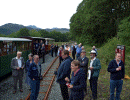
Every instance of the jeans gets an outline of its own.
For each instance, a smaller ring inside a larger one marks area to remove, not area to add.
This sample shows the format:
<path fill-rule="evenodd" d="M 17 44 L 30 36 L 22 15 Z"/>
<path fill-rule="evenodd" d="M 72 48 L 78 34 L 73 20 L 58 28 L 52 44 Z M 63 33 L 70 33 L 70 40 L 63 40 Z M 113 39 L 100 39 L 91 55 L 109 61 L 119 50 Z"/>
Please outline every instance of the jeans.
<path fill-rule="evenodd" d="M 120 100 L 120 94 L 122 89 L 123 81 L 124 80 L 110 80 L 110 100 L 114 100 L 114 92 L 116 87 L 116 96 L 115 100 Z"/>
<path fill-rule="evenodd" d="M 31 80 L 31 91 L 30 100 L 37 100 L 38 94 L 39 94 L 40 84 L 40 80 Z"/>

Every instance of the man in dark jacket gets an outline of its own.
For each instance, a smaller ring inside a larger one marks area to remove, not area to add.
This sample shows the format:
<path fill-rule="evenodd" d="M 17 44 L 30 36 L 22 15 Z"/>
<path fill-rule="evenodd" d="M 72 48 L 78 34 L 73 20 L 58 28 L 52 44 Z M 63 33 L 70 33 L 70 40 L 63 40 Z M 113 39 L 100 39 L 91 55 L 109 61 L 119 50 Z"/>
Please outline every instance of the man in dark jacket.
<path fill-rule="evenodd" d="M 41 50 L 43 61 L 42 63 L 45 63 L 45 56 L 44 58 L 45 54 L 45 47 L 43 43 L 42 46 Z"/>
<path fill-rule="evenodd" d="M 66 100 L 70 99 L 69 98 L 68 91 L 68 86 L 67 88 L 65 79 L 66 77 L 70 78 L 71 68 L 71 63 L 72 59 L 69 55 L 69 51 L 67 50 L 65 50 L 64 52 L 63 50 L 62 57 L 64 59 L 62 63 L 60 65 L 57 72 L 57 81 L 60 85 L 60 87 L 63 99 Z"/>
<path fill-rule="evenodd" d="M 54 48 L 55 50 L 55 58 L 57 56 L 58 48 L 59 48 L 57 44 L 56 44 Z"/>
<path fill-rule="evenodd" d="M 39 62 L 39 56 L 38 55 L 34 55 L 34 62 L 31 63 L 29 67 L 29 71 L 28 76 L 30 77 L 31 81 L 31 91 L 30 100 L 37 100 L 38 94 L 39 94 L 40 84 L 41 68 L 41 64 Z"/>
<path fill-rule="evenodd" d="M 110 62 L 108 66 L 108 70 L 107 68 L 108 72 L 112 73 L 110 75 L 110 100 L 114 100 L 115 96 L 114 98 L 114 92 L 116 87 L 116 100 L 120 100 L 120 94 L 122 89 L 124 74 L 125 76 L 125 69 L 124 64 L 121 59 L 121 54 L 120 53 L 116 53 L 115 58 L 115 59 Z"/>
<path fill-rule="evenodd" d="M 83 69 L 85 73 L 85 81 L 88 81 L 87 80 L 88 68 L 88 64 L 89 60 L 86 56 L 86 52 L 87 51 L 83 50 L 81 51 L 81 55 L 78 59 L 78 60 L 80 63 L 80 68 L 84 68 Z M 85 91 L 87 94 L 87 82 L 86 82 L 86 86 Z"/>

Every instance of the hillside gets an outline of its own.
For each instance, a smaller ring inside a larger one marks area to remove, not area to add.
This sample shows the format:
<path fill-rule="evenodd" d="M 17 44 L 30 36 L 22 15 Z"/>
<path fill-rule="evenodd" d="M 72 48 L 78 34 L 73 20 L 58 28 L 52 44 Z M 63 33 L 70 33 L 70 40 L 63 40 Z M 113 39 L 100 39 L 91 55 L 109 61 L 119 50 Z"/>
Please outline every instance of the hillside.
<path fill-rule="evenodd" d="M 30 30 L 34 29 L 38 31 L 41 29 L 39 28 L 38 28 L 34 25 L 25 26 L 17 24 L 7 23 L 9 24 L 7 24 L 0 26 L 0 34 L 8 35 L 14 32 L 17 32 L 18 31 L 22 28 L 26 28 Z M 63 28 L 55 28 L 51 29 L 44 29 L 49 32 L 50 32 L 54 30 L 59 32 L 64 33 L 69 32 L 69 29 Z"/>
<path fill-rule="evenodd" d="M 16 32 L 20 30 L 21 28 L 25 28 L 25 26 L 17 24 L 7 23 L 9 24 L 6 24 L 2 26 L 0 26 L 0 34 L 3 34 L 8 35 L 12 33 L 12 32 Z M 28 27 L 26 27 L 27 29 L 32 30 L 34 28 Z"/>

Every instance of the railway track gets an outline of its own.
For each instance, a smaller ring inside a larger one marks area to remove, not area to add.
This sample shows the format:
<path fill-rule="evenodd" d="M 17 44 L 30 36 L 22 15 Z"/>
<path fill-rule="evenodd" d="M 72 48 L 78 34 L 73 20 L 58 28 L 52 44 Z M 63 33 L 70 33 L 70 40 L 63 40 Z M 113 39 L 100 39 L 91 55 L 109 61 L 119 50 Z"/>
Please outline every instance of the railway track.
<path fill-rule="evenodd" d="M 40 100 L 47 100 L 49 95 L 49 93 L 51 89 L 53 83 L 55 79 L 54 71 L 57 69 L 58 69 L 59 65 L 59 61 L 57 56 L 52 62 L 45 72 L 42 76 L 43 76 L 43 80 L 40 81 L 40 89 L 39 94 L 37 99 Z M 26 100 L 30 100 L 30 97 L 31 91 L 25 99 Z"/>

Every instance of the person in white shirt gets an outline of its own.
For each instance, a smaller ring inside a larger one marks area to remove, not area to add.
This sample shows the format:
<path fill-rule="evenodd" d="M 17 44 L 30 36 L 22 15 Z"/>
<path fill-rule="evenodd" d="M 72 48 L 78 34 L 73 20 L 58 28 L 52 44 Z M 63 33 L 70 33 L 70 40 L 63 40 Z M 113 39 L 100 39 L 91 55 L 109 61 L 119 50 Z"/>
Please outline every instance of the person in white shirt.
<path fill-rule="evenodd" d="M 99 74 L 101 67 L 100 61 L 97 57 L 96 59 L 96 52 L 97 51 L 93 50 L 90 52 L 90 57 L 91 59 L 90 63 L 89 70 L 88 69 L 89 74 L 88 78 L 90 83 L 90 86 L 92 93 L 93 100 L 97 100 L 97 83 L 99 75 Z"/>
<path fill-rule="evenodd" d="M 22 86 L 23 80 L 24 67 L 25 65 L 23 57 L 21 57 L 22 53 L 23 52 L 18 51 L 17 54 L 17 56 L 13 58 L 11 62 L 12 74 L 14 82 L 14 89 L 13 94 L 15 94 L 17 90 L 17 82 L 19 79 L 19 86 L 20 92 L 23 92 Z"/>

